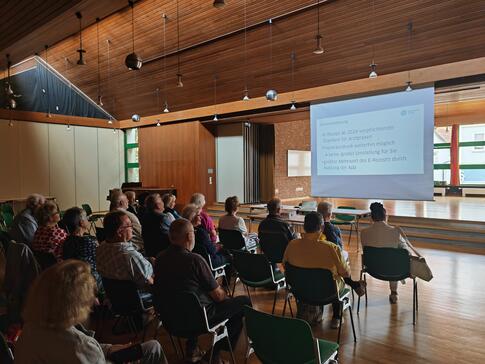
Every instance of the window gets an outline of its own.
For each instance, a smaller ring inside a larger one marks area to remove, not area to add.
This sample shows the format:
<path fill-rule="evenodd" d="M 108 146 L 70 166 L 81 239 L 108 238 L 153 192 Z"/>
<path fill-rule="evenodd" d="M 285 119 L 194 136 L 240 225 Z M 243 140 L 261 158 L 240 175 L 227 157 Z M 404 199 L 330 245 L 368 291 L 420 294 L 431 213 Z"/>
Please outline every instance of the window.
<path fill-rule="evenodd" d="M 138 141 L 138 129 L 135 128 L 126 130 L 125 137 L 125 176 L 127 182 L 139 182 L 139 163 L 138 154 L 139 150 Z"/>
<path fill-rule="evenodd" d="M 475 142 L 481 142 L 485 141 L 485 133 L 476 133 L 474 136 Z M 477 145 L 473 147 L 475 148 L 473 149 L 478 150 L 483 150 L 484 148 L 484 146 L 482 145 Z"/>

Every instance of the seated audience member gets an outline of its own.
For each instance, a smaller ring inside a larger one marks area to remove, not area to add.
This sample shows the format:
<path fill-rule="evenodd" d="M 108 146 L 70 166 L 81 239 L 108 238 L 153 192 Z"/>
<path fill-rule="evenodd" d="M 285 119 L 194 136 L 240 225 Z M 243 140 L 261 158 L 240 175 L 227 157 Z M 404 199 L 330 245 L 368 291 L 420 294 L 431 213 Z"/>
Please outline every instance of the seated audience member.
<path fill-rule="evenodd" d="M 42 206 L 45 202 L 44 196 L 37 194 L 33 194 L 27 197 L 26 204 L 26 208 L 16 215 L 9 233 L 12 239 L 18 243 L 22 243 L 26 244 L 31 248 L 34 235 L 38 227 L 38 223 L 36 219 L 36 215 L 38 208 Z"/>
<path fill-rule="evenodd" d="M 175 218 L 170 214 L 164 213 L 164 204 L 159 194 L 155 193 L 148 196 L 145 201 L 145 215 L 141 218 L 142 226 L 142 232 L 145 248 L 145 253 L 149 256 L 155 257 L 162 249 L 167 247 L 163 245 L 165 241 L 168 245 L 168 233 L 170 225 Z"/>
<path fill-rule="evenodd" d="M 87 263 L 76 260 L 68 260 L 51 267 L 44 271 L 35 281 L 29 292 L 23 315 L 25 323 L 20 337 L 15 348 L 15 363 L 22 364 L 49 363 L 84 363 L 130 362 L 138 360 L 148 364 L 168 363 L 160 345 L 155 339 L 139 344 L 129 344 L 121 345 L 101 344 L 93 337 L 93 333 L 83 329 L 82 325 L 87 319 L 95 300 L 95 283 Z"/>
<path fill-rule="evenodd" d="M 218 284 L 214 278 L 206 261 L 199 255 L 192 252 L 195 245 L 195 239 L 194 228 L 188 220 L 181 218 L 172 223 L 169 234 L 171 243 L 170 247 L 158 256 L 155 265 L 155 275 L 154 294 L 158 307 L 163 307 L 163 303 L 167 296 L 177 292 L 192 291 L 199 297 L 200 302 L 207 310 L 209 322 L 218 322 L 228 318 L 227 327 L 232 347 L 235 348 L 237 341 L 242 329 L 243 309 L 244 305 L 251 305 L 249 298 L 245 296 L 240 296 L 228 299 L 224 290 Z M 187 357 L 197 361 L 197 338 L 187 340 Z M 227 349 L 225 339 L 214 345 L 214 363 L 222 363 L 219 354 L 221 349 Z"/>
<path fill-rule="evenodd" d="M 328 202 L 324 201 L 319 203 L 317 208 L 317 212 L 321 214 L 324 222 L 322 227 L 322 231 L 326 238 L 326 240 L 335 244 L 343 251 L 343 246 L 341 236 L 341 232 L 339 228 L 333 224 L 331 222 L 332 208 L 332 204 Z"/>
<path fill-rule="evenodd" d="M 228 197 L 225 201 L 225 207 L 226 215 L 220 216 L 218 224 L 219 229 L 226 230 L 235 230 L 241 232 L 241 233 L 249 243 L 250 246 L 255 246 L 258 242 L 257 234 L 248 234 L 248 232 L 244 219 L 237 215 L 239 204 L 237 196 Z"/>
<path fill-rule="evenodd" d="M 138 214 L 138 203 L 136 200 L 136 195 L 134 191 L 126 191 L 126 193 L 125 194 L 128 200 L 128 206 L 127 211 L 128 211 L 136 215 Z"/>
<path fill-rule="evenodd" d="M 375 202 L 370 205 L 371 217 L 373 223 L 370 227 L 366 228 L 361 231 L 361 240 L 362 246 L 399 248 L 406 249 L 411 253 L 415 250 L 414 249 L 400 228 L 391 226 L 387 224 L 387 214 L 383 205 L 379 202 Z M 398 297 L 397 287 L 399 282 L 390 280 L 389 284 L 391 293 L 389 297 L 390 302 L 393 304 L 397 303 Z"/>
<path fill-rule="evenodd" d="M 191 204 L 195 204 L 197 206 L 201 209 L 201 217 L 202 227 L 206 229 L 209 234 L 211 241 L 215 243 L 217 242 L 217 234 L 216 230 L 215 225 L 211 217 L 203 209 L 206 203 L 204 194 L 198 193 L 194 193 L 191 198 L 190 201 Z"/>
<path fill-rule="evenodd" d="M 35 252 L 43 252 L 52 254 L 59 262 L 62 258 L 63 244 L 67 237 L 67 233 L 57 225 L 60 220 L 60 216 L 58 208 L 56 204 L 50 201 L 46 201 L 41 207 L 37 209 L 37 219 L 39 226 L 35 233 L 32 245 L 32 250 Z"/>
<path fill-rule="evenodd" d="M 132 235 L 132 223 L 125 211 L 117 210 L 107 214 L 103 220 L 103 224 L 106 237 L 106 241 L 100 244 L 96 252 L 96 264 L 99 274 L 104 278 L 119 280 L 126 280 L 135 282 L 140 289 L 146 288 L 147 285 L 153 284 L 153 268 L 151 263 L 137 251 L 134 245 L 131 241 Z"/>
<path fill-rule="evenodd" d="M 365 293 L 365 286 L 363 281 L 352 281 L 350 275 L 350 268 L 347 263 L 343 258 L 340 250 L 337 245 L 321 239 L 321 227 L 323 223 L 322 216 L 316 212 L 311 212 L 305 216 L 304 223 L 304 227 L 305 233 L 302 238 L 293 240 L 289 244 L 285 252 L 283 260 L 296 267 L 307 268 L 317 268 L 326 269 L 331 271 L 336 282 L 337 290 L 342 290 L 346 283 L 350 285 L 360 297 Z M 317 307 L 299 303 L 297 309 L 297 316 L 312 323 L 319 322 L 322 320 L 323 307 Z M 340 304 L 337 300 L 332 303 L 333 309 L 332 328 L 339 328 Z"/>
<path fill-rule="evenodd" d="M 150 193 L 145 191 L 145 192 L 140 193 L 138 197 L 138 211 L 137 216 L 140 218 L 142 218 L 146 211 L 145 208 L 145 202 L 146 198 L 150 195 Z"/>
<path fill-rule="evenodd" d="M 195 245 L 193 252 L 197 253 L 204 256 L 204 250 L 210 255 L 212 263 L 214 267 L 220 266 L 230 261 L 229 255 L 224 253 L 217 244 L 215 244 L 211 241 L 208 233 L 201 225 L 200 208 L 193 204 L 187 204 L 182 211 L 182 217 L 191 222 L 194 228 L 195 234 Z"/>
<path fill-rule="evenodd" d="M 131 242 L 136 245 L 139 249 L 143 249 L 142 227 L 138 218 L 136 215 L 128 211 L 128 199 L 126 195 L 122 192 L 112 193 L 110 207 L 110 211 L 114 211 L 118 210 L 125 211 L 131 222 L 133 228 L 133 232 Z"/>
<path fill-rule="evenodd" d="M 179 213 L 175 210 L 176 200 L 176 196 L 170 193 L 167 193 L 162 196 L 162 198 L 165 208 L 164 213 L 169 213 L 175 218 L 173 219 L 177 219 L 181 217 Z"/>
<path fill-rule="evenodd" d="M 280 214 L 281 210 L 281 200 L 278 198 L 272 198 L 267 204 L 268 214 L 266 218 L 259 223 L 258 232 L 259 235 L 262 232 L 274 232 L 272 233 L 280 232 L 286 236 L 289 242 L 290 241 L 297 238 L 297 234 L 293 230 L 289 224 L 283 219 L 282 219 Z"/>
<path fill-rule="evenodd" d="M 95 237 L 88 234 L 90 223 L 84 210 L 76 206 L 65 211 L 62 221 L 67 230 L 68 236 L 64 243 L 63 252 L 63 259 L 76 259 L 81 260 L 89 264 L 91 268 L 91 272 L 97 284 L 98 290 L 102 288 L 102 283 L 101 278 L 96 268 L 96 251 L 98 243 Z"/>

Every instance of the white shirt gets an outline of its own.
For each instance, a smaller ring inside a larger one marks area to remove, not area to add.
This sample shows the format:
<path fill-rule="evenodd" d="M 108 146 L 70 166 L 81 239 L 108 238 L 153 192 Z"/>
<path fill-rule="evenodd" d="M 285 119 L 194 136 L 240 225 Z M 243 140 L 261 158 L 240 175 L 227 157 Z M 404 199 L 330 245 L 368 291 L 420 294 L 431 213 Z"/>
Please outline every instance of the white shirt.
<path fill-rule="evenodd" d="M 375 222 L 369 227 L 361 231 L 361 240 L 362 246 L 380 247 L 401 248 L 407 249 L 408 247 L 406 240 L 403 235 L 401 229 L 398 227 L 394 227 L 389 225 L 383 221 L 378 221 L 380 222 Z"/>

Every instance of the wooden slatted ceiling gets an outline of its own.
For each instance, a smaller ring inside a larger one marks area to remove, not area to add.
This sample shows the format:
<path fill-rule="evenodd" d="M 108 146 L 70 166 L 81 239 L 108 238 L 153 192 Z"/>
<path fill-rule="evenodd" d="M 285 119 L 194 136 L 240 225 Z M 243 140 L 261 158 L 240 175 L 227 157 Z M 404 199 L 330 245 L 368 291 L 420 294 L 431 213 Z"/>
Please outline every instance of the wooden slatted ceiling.
<path fill-rule="evenodd" d="M 380 74 L 390 73 L 485 56 L 485 1 L 446 0 L 438 2 L 431 0 L 375 0 L 376 13 L 373 19 L 369 0 L 338 0 L 321 5 L 321 26 L 326 52 L 322 55 L 314 55 L 312 51 L 315 44 L 316 12 L 312 9 L 276 22 L 273 26 L 273 76 L 269 60 L 269 31 L 267 26 L 252 29 L 247 36 L 248 81 L 251 97 L 262 96 L 270 86 L 280 92 L 291 91 L 290 72 L 290 54 L 293 49 L 297 56 L 294 88 L 299 89 L 363 78 L 368 74 L 373 43 L 375 47 L 375 59 Z M 107 110 L 120 119 L 126 119 L 136 112 L 142 115 L 158 114 L 155 90 L 166 82 L 168 103 L 171 111 L 211 105 L 214 101 L 213 74 L 218 73 L 217 101 L 222 103 L 241 99 L 244 86 L 244 74 L 243 33 L 181 54 L 181 71 L 184 77 L 184 88 L 176 88 L 177 56 L 167 57 L 165 75 L 162 60 L 145 65 L 137 72 L 128 71 L 124 65 L 124 58 L 131 50 L 131 16 L 128 8 L 105 19 L 100 23 L 102 92 Z M 180 0 L 180 48 L 241 28 L 243 24 L 242 0 L 229 1 L 223 9 L 214 9 L 210 1 Z M 162 53 L 162 13 L 168 14 L 167 33 L 167 51 L 177 49 L 175 1 L 143 0 L 135 6 L 136 51 L 145 59 Z M 88 64 L 83 67 L 76 65 L 78 40 L 75 36 L 68 38 L 52 47 L 49 57 L 50 63 L 91 97 L 96 99 L 96 30 L 94 26 L 84 30 L 84 45 L 88 52 L 86 56 Z M 248 25 L 315 3 L 302 0 L 258 1 L 247 1 Z M 414 31 L 411 51 L 408 45 L 407 22 L 413 21 Z M 111 79 L 108 85 L 107 39 L 111 39 L 110 64 Z"/>

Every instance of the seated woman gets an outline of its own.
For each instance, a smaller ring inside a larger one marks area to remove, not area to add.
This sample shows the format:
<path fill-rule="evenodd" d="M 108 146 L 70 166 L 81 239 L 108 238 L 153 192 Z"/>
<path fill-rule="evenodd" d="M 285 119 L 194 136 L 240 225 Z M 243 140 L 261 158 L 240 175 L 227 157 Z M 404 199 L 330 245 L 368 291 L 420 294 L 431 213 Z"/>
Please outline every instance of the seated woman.
<path fill-rule="evenodd" d="M 36 216 L 39 226 L 34 236 L 32 244 L 32 250 L 34 251 L 52 254 L 58 261 L 62 260 L 62 256 L 63 244 L 67 237 L 67 233 L 57 225 L 60 220 L 60 214 L 57 205 L 51 201 L 46 201 L 37 211 L 37 216 Z"/>
<path fill-rule="evenodd" d="M 203 208 L 206 204 L 205 197 L 202 193 L 194 193 L 190 200 L 190 204 L 194 204 L 200 208 L 201 225 L 209 234 L 210 240 L 214 243 L 216 243 L 218 238 L 216 230 L 215 225 L 212 219 Z"/>
<path fill-rule="evenodd" d="M 258 242 L 258 238 L 257 234 L 248 234 L 248 232 L 244 219 L 238 216 L 237 215 L 239 204 L 237 196 L 233 196 L 227 198 L 225 202 L 225 207 L 226 215 L 220 217 L 218 225 L 219 229 L 228 230 L 235 230 L 240 231 L 245 238 L 247 242 L 247 246 L 255 246 Z"/>
<path fill-rule="evenodd" d="M 66 260 L 47 269 L 37 278 L 29 292 L 24 311 L 24 327 L 15 349 L 15 363 L 22 364 L 47 363 L 79 363 L 86 364 L 90 363 L 123 362 L 141 360 L 142 363 L 167 363 L 162 349 L 159 343 L 154 340 L 139 344 L 115 345 L 98 343 L 91 333 L 81 327 L 86 320 L 95 301 L 95 283 L 88 264 L 78 260 Z"/>
<path fill-rule="evenodd" d="M 102 290 L 102 279 L 96 269 L 96 249 L 98 245 L 97 238 L 88 234 L 90 223 L 84 210 L 78 207 L 73 207 L 65 211 L 62 221 L 67 230 L 68 236 L 64 243 L 63 250 L 63 259 L 76 259 L 81 260 L 89 264 L 91 268 L 91 272 L 97 283 L 98 291 Z"/>
<path fill-rule="evenodd" d="M 176 196 L 170 193 L 167 193 L 162 196 L 162 198 L 165 208 L 164 212 L 167 213 L 171 214 L 174 218 L 174 219 L 178 219 L 181 217 L 179 213 L 175 210 L 176 200 Z"/>
<path fill-rule="evenodd" d="M 145 254 L 150 257 L 156 257 L 160 251 L 168 247 L 169 242 L 168 239 L 168 233 L 171 223 L 176 219 L 170 214 L 164 213 L 164 204 L 158 192 L 150 195 L 145 200 L 145 204 L 146 210 L 141 220 L 142 230 L 142 234 L 145 250 Z"/>
<path fill-rule="evenodd" d="M 201 220 L 200 208 L 193 204 L 187 204 L 182 211 L 182 217 L 190 221 L 194 227 L 195 237 L 195 245 L 193 252 L 197 253 L 205 257 L 204 250 L 210 257 L 214 268 L 230 262 L 230 256 L 221 249 L 219 245 L 215 244 L 210 240 L 209 235 L 206 230 L 202 227 Z"/>
<path fill-rule="evenodd" d="M 328 202 L 324 201 L 319 203 L 317 208 L 317 212 L 321 214 L 324 222 L 322 226 L 322 232 L 326 238 L 325 240 L 333 243 L 339 247 L 345 260 L 349 262 L 349 256 L 348 252 L 344 250 L 341 235 L 340 228 L 331 223 L 332 209 L 332 204 Z"/>

